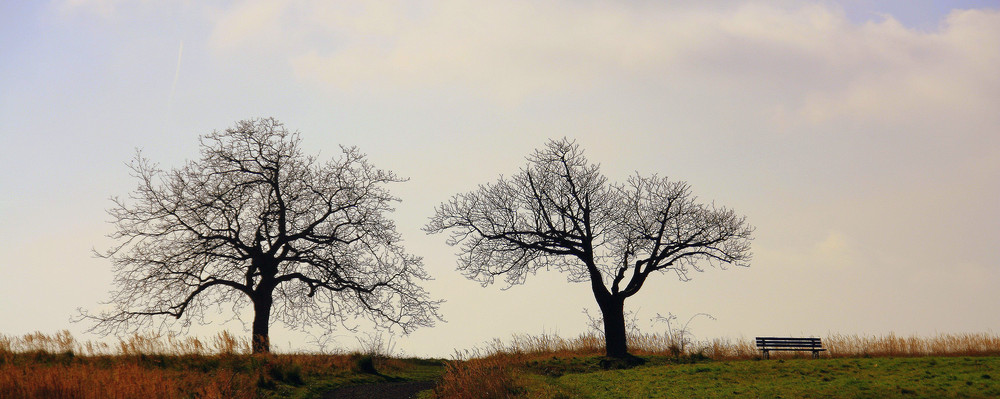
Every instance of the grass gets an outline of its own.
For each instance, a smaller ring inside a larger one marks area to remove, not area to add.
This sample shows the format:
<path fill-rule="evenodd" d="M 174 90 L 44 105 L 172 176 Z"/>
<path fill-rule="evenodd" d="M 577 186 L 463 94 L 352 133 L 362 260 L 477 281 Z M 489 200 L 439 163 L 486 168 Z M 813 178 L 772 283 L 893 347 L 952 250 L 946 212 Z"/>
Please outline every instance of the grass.
<path fill-rule="evenodd" d="M 389 381 L 434 380 L 444 369 L 444 361 L 431 359 L 401 359 L 377 353 L 293 354 L 249 355 L 249 344 L 225 333 L 206 341 L 190 338 L 135 336 L 122 340 L 116 345 L 76 342 L 67 331 L 51 335 L 36 333 L 18 337 L 0 336 L 0 398 L 314 398 L 331 389 L 350 384 Z"/>
<path fill-rule="evenodd" d="M 1000 397 L 996 382 L 1000 360 L 1000 336 L 992 334 L 944 334 L 932 337 L 833 335 L 822 340 L 828 350 L 820 360 L 812 360 L 807 352 L 775 352 L 771 361 L 763 361 L 751 340 L 710 340 L 682 346 L 666 334 L 637 334 L 629 337 L 632 352 L 646 359 L 646 364 L 629 370 L 604 370 L 603 343 L 596 335 L 589 334 L 571 339 L 563 339 L 555 335 L 517 336 L 506 342 L 494 340 L 481 349 L 459 353 L 447 367 L 431 398 L 531 398 L 725 397 L 745 396 L 758 397 Z"/>
<path fill-rule="evenodd" d="M 992 334 L 946 334 L 930 337 L 832 335 L 822 340 L 828 350 L 821 359 L 812 360 L 809 353 L 775 353 L 770 361 L 759 361 L 759 354 L 750 339 L 685 342 L 684 346 L 667 334 L 637 334 L 629 337 L 632 352 L 647 360 L 643 365 L 625 370 L 607 370 L 602 338 L 590 333 L 568 340 L 551 334 L 515 336 L 506 341 L 493 340 L 481 348 L 456 353 L 451 361 L 391 357 L 378 344 L 361 353 L 249 355 L 249 343 L 224 333 L 207 340 L 166 336 L 132 336 L 113 344 L 78 342 L 66 331 L 51 335 L 36 333 L 18 337 L 0 335 L 0 398 L 315 398 L 332 389 L 349 384 L 404 381 L 439 381 L 433 392 L 422 392 L 422 398 L 579 398 L 680 397 L 1000 397 L 1000 336 Z"/>
<path fill-rule="evenodd" d="M 439 359 L 389 358 L 374 361 L 377 373 L 362 371 L 366 366 L 361 366 L 357 363 L 351 368 L 346 370 L 342 369 L 309 379 L 305 384 L 298 386 L 285 384 L 264 393 L 261 397 L 274 398 L 318 398 L 324 393 L 330 390 L 347 385 L 386 382 L 415 381 L 429 381 L 437 379 L 445 368 L 445 362 Z M 366 363 L 365 355 L 356 355 L 354 362 Z"/>
<path fill-rule="evenodd" d="M 534 374 L 523 375 L 527 382 L 521 395 L 534 398 L 684 398 L 689 397 L 712 398 L 756 397 L 815 398 L 879 398 L 894 397 L 917 398 L 1000 398 L 1000 357 L 925 357 L 921 358 L 855 358 L 801 359 L 762 361 L 712 361 L 685 364 L 648 365 L 630 369 L 567 374 L 556 378 Z"/>
<path fill-rule="evenodd" d="M 0 365 L 0 398 L 186 398 L 314 398 L 327 391 L 344 385 L 391 381 L 434 380 L 444 368 L 444 361 L 421 359 L 375 359 L 363 354 L 339 355 L 300 354 L 254 355 L 184 355 L 99 356 L 95 357 L 64 354 L 30 353 L 10 356 Z M 373 365 L 376 372 L 369 371 Z"/>

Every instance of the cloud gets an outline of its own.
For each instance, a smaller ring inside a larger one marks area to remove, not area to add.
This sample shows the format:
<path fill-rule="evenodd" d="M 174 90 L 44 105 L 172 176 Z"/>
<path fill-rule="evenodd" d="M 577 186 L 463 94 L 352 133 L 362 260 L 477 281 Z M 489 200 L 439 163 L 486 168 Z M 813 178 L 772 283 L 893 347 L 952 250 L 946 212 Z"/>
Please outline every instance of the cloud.
<path fill-rule="evenodd" d="M 541 93 L 578 89 L 599 81 L 600 76 L 620 70 L 627 71 L 661 63 L 651 59 L 665 56 L 669 48 L 654 48 L 650 23 L 635 24 L 631 19 L 639 17 L 610 6 L 598 4 L 587 6 L 561 8 L 552 3 L 507 2 L 501 3 L 486 2 L 478 3 L 444 2 L 408 13 L 378 12 L 390 17 L 347 24 L 350 30 L 332 32 L 339 39 L 333 49 L 315 49 L 294 57 L 291 62 L 300 79 L 326 83 L 341 89 L 369 85 L 385 88 L 461 87 L 484 96 L 506 101 L 516 100 Z"/>
<path fill-rule="evenodd" d="M 796 116 L 806 122 L 821 123 L 844 117 L 856 120 L 879 120 L 894 123 L 916 118 L 927 113 L 966 114 L 987 111 L 981 107 L 994 107 L 1000 99 L 1000 76 L 995 71 L 996 65 L 1000 65 L 1000 12 L 981 10 L 953 11 L 940 31 L 927 33 L 906 29 L 890 17 L 879 23 L 869 23 L 853 32 L 854 53 L 856 67 L 839 88 L 809 93 L 796 111 Z"/>
<path fill-rule="evenodd" d="M 982 10 L 954 11 L 937 32 L 924 32 L 907 28 L 888 15 L 880 21 L 854 25 L 838 8 L 808 3 L 731 3 L 709 6 L 679 6 L 656 3 L 631 4 L 608 2 L 348 2 L 267 2 L 254 0 L 240 3 L 219 15 L 211 40 L 222 52 L 264 47 L 285 57 L 295 76 L 302 82 L 323 84 L 337 90 L 384 90 L 439 89 L 460 90 L 500 102 L 518 102 L 540 95 L 564 95 L 613 88 L 622 84 L 650 85 L 668 90 L 690 89 L 729 91 L 752 90 L 764 93 L 757 105 L 766 110 L 778 125 L 814 124 L 841 118 L 904 119 L 933 107 L 984 107 L 983 96 L 995 103 L 1000 83 L 992 68 L 1000 63 L 1000 12 Z"/>
<path fill-rule="evenodd" d="M 829 1 L 672 2 L 547 0 L 542 2 L 243 0 L 212 2 L 125 0 L 60 0 L 50 9 L 81 20 L 46 33 L 59 47 L 34 46 L 57 58 L 23 76 L 30 78 L 12 98 L 29 97 L 11 123 L 26 130 L 70 137 L 57 143 L 139 143 L 173 151 L 172 158 L 183 158 L 163 132 L 203 132 L 248 116 L 273 114 L 302 129 L 312 149 L 353 143 L 370 152 L 373 162 L 414 179 L 394 189 L 403 200 L 396 215 L 402 232 L 440 280 L 428 284 L 448 298 L 474 298 L 450 308 L 452 324 L 430 332 L 424 346 L 443 353 L 497 334 L 496 326 L 536 332 L 539 325 L 582 327 L 578 307 L 591 301 L 586 287 L 564 284 L 561 274 L 542 275 L 518 293 L 483 290 L 452 271 L 454 249 L 419 231 L 429 209 L 447 197 L 516 169 L 545 137 L 573 136 L 613 180 L 638 171 L 689 180 L 698 194 L 744 213 L 758 229 L 753 268 L 701 275 L 691 285 L 658 279 L 664 290 L 644 290 L 646 310 L 728 311 L 717 324 L 721 334 L 762 329 L 821 330 L 908 329 L 926 322 L 926 314 L 947 313 L 962 328 L 994 328 L 981 315 L 998 313 L 996 243 L 1000 241 L 1000 134 L 998 11 L 954 11 L 932 29 L 912 29 L 889 15 L 858 23 Z M 481 307 L 506 301 L 511 308 L 531 308 L 531 301 L 554 296 L 566 299 L 531 317 L 498 318 L 480 326 Z M 768 297 L 795 309 L 830 307 L 822 318 L 791 318 L 774 325 L 752 309 Z M 19 199 L 40 193 L 54 200 L 80 197 L 58 172 L 25 184 Z M 161 106 L 164 91 L 170 71 L 177 79 L 182 54 L 185 76 L 177 85 L 176 122 L 161 124 L 144 110 Z M 34 90 L 68 70 L 74 83 L 46 95 Z M 954 312 L 956 293 L 978 298 L 977 306 Z M 69 161 L 99 154 L 73 148 Z M 135 130 L 134 126 L 152 123 L 163 128 Z M 55 258 L 33 265 L 54 267 Z M 105 191 L 127 192 L 125 185 Z"/>

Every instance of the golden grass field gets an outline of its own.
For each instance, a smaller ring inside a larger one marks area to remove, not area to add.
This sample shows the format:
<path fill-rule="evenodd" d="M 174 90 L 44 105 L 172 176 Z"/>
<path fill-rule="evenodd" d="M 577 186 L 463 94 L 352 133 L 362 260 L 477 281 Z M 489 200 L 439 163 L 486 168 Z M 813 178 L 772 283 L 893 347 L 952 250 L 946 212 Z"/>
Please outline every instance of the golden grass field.
<path fill-rule="evenodd" d="M 76 341 L 66 330 L 52 335 L 37 333 L 16 337 L 0 335 L 0 398 L 252 398 L 273 396 L 277 385 L 299 385 L 316 376 L 347 375 L 356 372 L 364 357 L 360 353 L 250 355 L 249 340 L 236 339 L 226 331 L 208 340 L 191 337 L 133 335 L 114 344 Z M 391 369 L 397 365 L 395 359 L 378 359 L 380 370 Z"/>

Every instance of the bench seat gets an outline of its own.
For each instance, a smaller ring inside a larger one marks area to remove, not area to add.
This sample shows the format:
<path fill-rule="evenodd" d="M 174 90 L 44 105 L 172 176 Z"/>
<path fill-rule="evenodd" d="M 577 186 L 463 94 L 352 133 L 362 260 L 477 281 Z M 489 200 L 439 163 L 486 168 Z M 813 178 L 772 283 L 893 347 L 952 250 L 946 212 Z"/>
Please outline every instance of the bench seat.
<path fill-rule="evenodd" d="M 769 359 L 769 355 L 770 351 L 811 351 L 814 358 L 818 358 L 821 351 L 827 351 L 822 347 L 820 338 L 801 338 L 779 337 L 756 337 L 756 345 L 758 349 L 762 351 L 763 359 Z"/>

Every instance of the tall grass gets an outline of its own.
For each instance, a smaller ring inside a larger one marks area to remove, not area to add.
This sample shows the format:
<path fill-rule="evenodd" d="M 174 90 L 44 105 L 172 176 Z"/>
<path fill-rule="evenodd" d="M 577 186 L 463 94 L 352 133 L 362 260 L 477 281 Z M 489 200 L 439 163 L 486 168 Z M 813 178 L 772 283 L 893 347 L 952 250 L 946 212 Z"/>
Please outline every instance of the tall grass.
<path fill-rule="evenodd" d="M 138 334 L 118 339 L 117 343 L 111 344 L 106 342 L 78 341 L 66 329 L 51 335 L 35 332 L 20 336 L 9 336 L 0 334 L 0 354 L 41 352 L 54 353 L 66 353 L 71 352 L 77 355 L 94 356 L 143 355 L 165 355 L 182 356 L 186 355 L 249 354 L 251 348 L 249 340 L 236 338 L 226 330 L 213 337 L 207 342 L 197 337 L 182 337 L 175 335 L 152 334 L 142 335 Z"/>
<path fill-rule="evenodd" d="M 822 339 L 823 347 L 827 349 L 826 355 L 833 357 L 854 357 L 877 356 L 881 357 L 936 356 L 1000 356 L 1000 335 L 989 333 L 965 333 L 961 334 L 941 334 L 932 336 L 864 335 L 831 334 Z M 683 347 L 677 334 L 655 333 L 628 334 L 628 343 L 630 352 L 637 355 L 653 355 L 684 356 L 699 355 L 718 360 L 728 360 L 753 359 L 761 356 L 752 338 L 729 339 L 719 338 L 689 342 Z M 573 338 L 564 338 L 554 334 L 543 333 L 539 335 L 515 334 L 506 341 L 498 339 L 489 342 L 476 353 L 516 355 L 520 359 L 565 355 L 579 356 L 602 355 L 605 351 L 603 336 L 590 332 Z"/>
<path fill-rule="evenodd" d="M 194 373 L 175 370 L 152 368 L 142 364 L 130 362 L 116 363 L 103 367 L 78 362 L 67 364 L 37 364 L 22 366 L 11 364 L 0 365 L 0 397 L 7 398 L 176 398 L 184 397 L 211 398 L 254 398 L 257 394 L 256 377 L 224 368 L 210 373 Z"/>
<path fill-rule="evenodd" d="M 967 333 L 963 334 L 940 334 L 928 337 L 912 336 L 898 336 L 894 334 L 865 336 L 859 335 L 833 334 L 824 339 L 823 343 L 832 357 L 891 357 L 940 356 L 1000 356 L 1000 335 L 985 333 Z"/>
<path fill-rule="evenodd" d="M 250 343 L 225 332 L 206 340 L 194 337 L 182 338 L 176 336 L 136 335 L 118 340 L 114 344 L 76 341 L 67 330 L 50 335 L 37 332 L 20 336 L 0 335 L 0 398 L 220 398 L 259 398 L 262 389 L 271 389 L 279 384 L 302 385 L 307 378 L 355 369 L 362 354 L 288 354 L 250 355 Z M 379 360 L 378 367 L 392 367 L 390 360 Z"/>
<path fill-rule="evenodd" d="M 447 363 L 443 374 L 434 391 L 434 395 L 438 398 L 471 399 L 500 399 L 517 397 L 519 385 L 512 365 L 523 362 L 523 355 L 519 354 L 497 351 L 485 355 L 479 349 L 469 351 L 457 352 L 453 361 Z"/>

